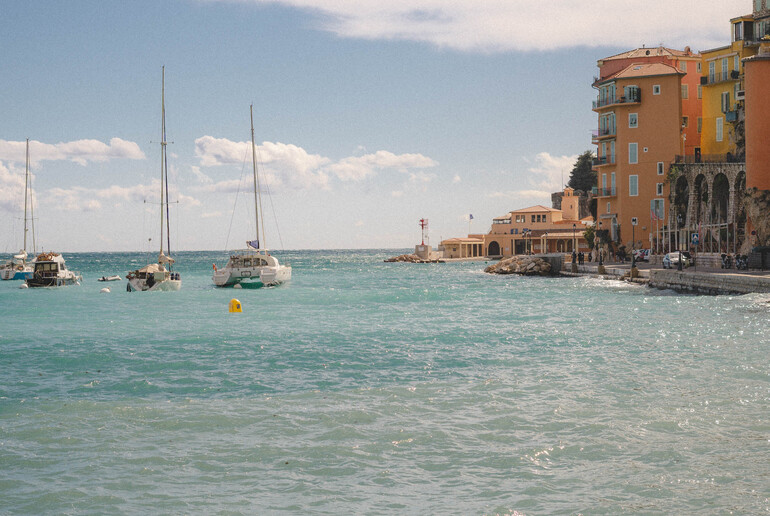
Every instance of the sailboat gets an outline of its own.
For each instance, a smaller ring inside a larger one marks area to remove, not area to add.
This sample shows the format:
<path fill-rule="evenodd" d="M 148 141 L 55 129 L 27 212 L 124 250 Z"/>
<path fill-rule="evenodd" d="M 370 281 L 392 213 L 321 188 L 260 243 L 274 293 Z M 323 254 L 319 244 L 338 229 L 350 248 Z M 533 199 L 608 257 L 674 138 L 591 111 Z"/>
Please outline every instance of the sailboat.
<path fill-rule="evenodd" d="M 28 218 L 28 206 L 31 215 L 32 209 L 32 201 L 30 192 L 31 186 L 29 171 L 30 158 L 29 157 L 29 140 L 27 137 L 26 144 L 26 162 L 25 185 L 24 216 L 24 225 L 23 248 L 4 264 L 0 266 L 0 279 L 5 280 L 25 280 L 31 277 L 33 273 L 33 268 L 32 263 L 27 262 L 28 255 L 26 250 L 27 246 L 28 222 L 31 218 L 32 223 L 33 251 L 35 247 L 34 240 L 34 217 Z"/>
<path fill-rule="evenodd" d="M 273 286 L 289 281 L 291 277 L 292 268 L 287 265 L 282 265 L 275 256 L 271 255 L 268 249 L 260 246 L 260 223 L 262 227 L 263 244 L 265 235 L 261 197 L 254 136 L 253 109 L 253 104 L 250 108 L 251 128 L 251 137 L 255 215 L 256 239 L 245 242 L 248 248 L 235 251 L 231 255 L 225 267 L 220 269 L 214 264 L 213 282 L 216 286 L 221 287 L 239 285 L 243 282 L 252 282 L 266 286 Z"/>
<path fill-rule="evenodd" d="M 162 122 L 161 151 L 161 191 L 160 214 L 160 249 L 157 263 L 152 263 L 142 268 L 127 273 L 127 291 L 178 291 L 181 287 L 181 278 L 180 273 L 172 271 L 175 260 L 171 258 L 170 245 L 169 203 L 168 190 L 168 169 L 166 147 L 165 102 L 165 67 L 162 67 Z M 164 234 L 166 238 L 166 246 L 164 250 Z"/>

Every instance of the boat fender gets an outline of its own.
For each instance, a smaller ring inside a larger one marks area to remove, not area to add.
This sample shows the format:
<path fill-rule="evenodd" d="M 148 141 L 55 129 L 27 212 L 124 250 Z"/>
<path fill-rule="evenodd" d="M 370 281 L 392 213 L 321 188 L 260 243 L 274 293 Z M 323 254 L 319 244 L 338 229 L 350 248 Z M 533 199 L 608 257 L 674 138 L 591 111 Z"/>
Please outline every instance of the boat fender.
<path fill-rule="evenodd" d="M 213 270 L 216 272 L 217 271 L 217 267 L 215 263 L 213 265 L 212 263 Z"/>

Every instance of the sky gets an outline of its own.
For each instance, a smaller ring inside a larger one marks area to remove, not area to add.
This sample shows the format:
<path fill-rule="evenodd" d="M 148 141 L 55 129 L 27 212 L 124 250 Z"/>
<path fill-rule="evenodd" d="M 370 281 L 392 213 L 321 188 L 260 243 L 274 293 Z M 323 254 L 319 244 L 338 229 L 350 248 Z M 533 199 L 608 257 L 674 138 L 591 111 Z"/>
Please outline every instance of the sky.
<path fill-rule="evenodd" d="M 419 219 L 429 219 L 428 240 L 435 247 L 443 239 L 488 231 L 493 218 L 519 208 L 550 203 L 550 193 L 562 189 L 578 154 L 591 149 L 591 131 L 598 123 L 590 105 L 597 92 L 591 87 L 598 59 L 645 45 L 703 50 L 729 44 L 729 18 L 752 12 L 750 0 L 484 0 L 133 0 L 129 2 L 97 0 L 40 0 L 32 2 L 3 1 L 0 15 L 0 253 L 16 252 L 22 245 L 25 143 L 29 138 L 37 248 L 60 252 L 155 250 L 160 231 L 161 68 L 165 66 L 165 101 L 170 178 L 172 250 L 212 250 L 242 248 L 255 232 L 249 194 L 251 169 L 249 106 L 253 104 L 266 226 L 263 242 L 272 249 L 410 248 L 420 243 Z"/>

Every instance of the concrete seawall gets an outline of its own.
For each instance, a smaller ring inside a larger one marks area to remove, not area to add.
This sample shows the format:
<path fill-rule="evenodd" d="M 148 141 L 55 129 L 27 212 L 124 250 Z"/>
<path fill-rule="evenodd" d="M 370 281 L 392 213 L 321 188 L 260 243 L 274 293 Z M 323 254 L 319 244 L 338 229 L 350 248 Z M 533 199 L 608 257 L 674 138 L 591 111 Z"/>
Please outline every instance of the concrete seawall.
<path fill-rule="evenodd" d="M 652 269 L 650 273 L 649 286 L 661 289 L 671 289 L 676 291 L 703 294 L 732 294 L 765 293 L 770 292 L 770 277 L 746 274 L 716 273 Z"/>

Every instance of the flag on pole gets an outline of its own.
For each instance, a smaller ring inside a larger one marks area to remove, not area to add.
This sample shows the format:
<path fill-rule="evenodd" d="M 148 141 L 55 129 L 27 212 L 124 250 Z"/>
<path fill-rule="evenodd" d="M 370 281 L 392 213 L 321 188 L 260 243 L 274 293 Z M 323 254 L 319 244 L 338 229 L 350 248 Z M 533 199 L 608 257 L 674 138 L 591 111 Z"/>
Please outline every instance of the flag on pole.
<path fill-rule="evenodd" d="M 473 218 L 474 218 L 472 214 L 469 214 L 469 220 L 473 220 Z"/>

